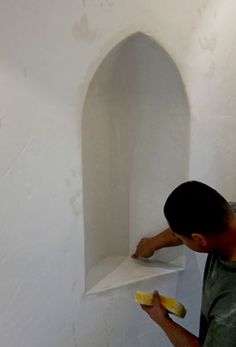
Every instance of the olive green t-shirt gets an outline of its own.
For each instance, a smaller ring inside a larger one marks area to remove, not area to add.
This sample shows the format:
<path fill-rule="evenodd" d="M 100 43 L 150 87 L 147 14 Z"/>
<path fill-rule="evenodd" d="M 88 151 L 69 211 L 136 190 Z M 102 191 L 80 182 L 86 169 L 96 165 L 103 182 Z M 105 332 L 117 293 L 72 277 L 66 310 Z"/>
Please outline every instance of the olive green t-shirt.
<path fill-rule="evenodd" d="M 202 305 L 200 325 L 200 342 L 203 347 L 236 347 L 236 261 L 228 262 L 221 259 L 215 255 L 209 254 L 207 260 L 205 268 L 204 277 L 203 288 Z M 232 209 L 236 213 L 236 203 L 230 203 Z"/>

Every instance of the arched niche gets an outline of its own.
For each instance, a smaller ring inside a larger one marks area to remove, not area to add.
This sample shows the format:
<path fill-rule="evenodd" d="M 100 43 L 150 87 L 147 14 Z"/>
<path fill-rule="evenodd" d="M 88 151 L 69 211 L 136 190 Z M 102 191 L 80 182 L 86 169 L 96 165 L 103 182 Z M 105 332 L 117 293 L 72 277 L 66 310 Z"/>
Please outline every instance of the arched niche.
<path fill-rule="evenodd" d="M 189 155 L 189 130 L 190 118 L 187 98 L 182 80 L 176 65 L 167 53 L 153 40 L 140 32 L 124 40 L 112 49 L 99 66 L 90 83 L 87 92 L 83 111 L 82 130 L 82 149 L 83 171 L 85 239 L 86 291 L 97 291 L 136 281 L 148 277 L 147 268 L 129 258 L 129 254 L 133 251 L 139 239 L 162 230 L 166 226 L 163 214 L 163 204 L 170 191 L 178 184 L 187 178 Z M 172 250 L 161 252 L 160 260 L 169 262 L 178 266 L 183 250 Z M 152 267 L 150 276 L 158 275 L 162 264 L 157 264 Z"/>

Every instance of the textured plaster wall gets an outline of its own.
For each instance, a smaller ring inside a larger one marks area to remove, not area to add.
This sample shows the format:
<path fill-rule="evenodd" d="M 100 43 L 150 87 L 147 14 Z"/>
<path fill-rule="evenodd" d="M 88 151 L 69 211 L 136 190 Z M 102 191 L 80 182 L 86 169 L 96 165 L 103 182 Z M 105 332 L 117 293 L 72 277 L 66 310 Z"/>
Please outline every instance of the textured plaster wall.
<path fill-rule="evenodd" d="M 185 326 L 197 333 L 200 296 L 202 259 L 188 252 L 186 272 L 166 276 L 94 297 L 84 297 L 84 242 L 81 164 L 81 121 L 83 104 L 89 83 L 97 68 L 111 48 L 128 35 L 140 31 L 152 36 L 170 55 L 178 66 L 188 94 L 191 113 L 191 136 L 189 177 L 201 179 L 213 185 L 230 199 L 234 199 L 236 194 L 235 181 L 236 177 L 235 107 L 235 34 L 234 15 L 236 5 L 234 1 L 156 0 L 93 1 L 65 0 L 56 1 L 2 0 L 0 6 L 0 219 L 0 345 L 11 347 L 95 347 L 170 346 L 164 336 L 133 302 L 133 294 L 136 289 L 152 290 L 157 288 L 166 295 L 176 297 L 185 303 L 190 312 L 184 322 Z"/>

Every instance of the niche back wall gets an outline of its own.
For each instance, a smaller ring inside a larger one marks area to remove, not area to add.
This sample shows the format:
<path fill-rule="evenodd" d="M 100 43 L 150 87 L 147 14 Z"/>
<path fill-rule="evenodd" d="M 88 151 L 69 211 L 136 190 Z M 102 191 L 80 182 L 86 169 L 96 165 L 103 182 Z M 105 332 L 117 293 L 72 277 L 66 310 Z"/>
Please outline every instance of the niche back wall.
<path fill-rule="evenodd" d="M 170 191 L 178 184 L 187 179 L 189 154 L 189 108 L 183 84 L 178 69 L 167 53 L 152 39 L 140 32 L 127 38 L 111 50 L 99 67 L 89 86 L 84 107 L 82 132 L 85 233 L 85 250 L 86 274 L 103 258 L 113 256 L 128 256 L 134 249 L 139 239 L 145 235 L 154 233 L 166 226 L 163 214 L 163 204 Z"/>

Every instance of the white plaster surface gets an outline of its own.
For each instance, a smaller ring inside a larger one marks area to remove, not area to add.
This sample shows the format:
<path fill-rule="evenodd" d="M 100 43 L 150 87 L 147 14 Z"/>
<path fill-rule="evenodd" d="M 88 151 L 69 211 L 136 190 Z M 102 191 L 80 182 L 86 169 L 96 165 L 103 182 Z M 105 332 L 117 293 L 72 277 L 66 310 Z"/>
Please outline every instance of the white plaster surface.
<path fill-rule="evenodd" d="M 85 293 L 89 294 L 98 293 L 104 291 L 138 282 L 163 275 L 183 270 L 184 268 L 182 267 L 148 259 L 135 259 L 135 260 L 130 257 L 108 257 L 103 260 L 96 266 L 90 272 L 90 278 L 88 278 L 88 288 L 92 288 Z M 100 281 L 96 280 L 102 278 Z"/>
<path fill-rule="evenodd" d="M 153 40 L 142 34 L 138 33 L 120 43 L 107 55 L 90 83 L 86 98 L 83 115 L 82 139 L 84 194 L 85 205 L 84 209 L 85 217 L 85 256 L 87 273 L 93 268 L 92 273 L 98 275 L 100 266 L 98 262 L 109 256 L 126 256 L 134 250 L 139 240 L 145 235 L 156 232 L 166 227 L 163 212 L 163 206 L 167 196 L 175 186 L 187 179 L 189 158 L 190 113 L 183 83 L 177 68 L 166 52 Z M 133 280 L 138 276 L 132 277 L 132 272 L 126 274 Z M 170 249 L 168 254 L 174 250 Z"/>
<path fill-rule="evenodd" d="M 10 347 L 137 347 L 170 346 L 164 335 L 133 301 L 135 290 L 159 290 L 162 294 L 181 300 L 188 309 L 187 317 L 180 323 L 197 334 L 203 259 L 187 251 L 186 271 L 165 275 L 112 290 L 104 294 L 84 296 L 84 241 L 82 172 L 81 165 L 81 135 L 82 109 L 89 84 L 96 70 L 110 50 L 126 37 L 138 31 L 151 36 L 169 53 L 178 67 L 185 85 L 190 104 L 191 124 L 189 177 L 203 180 L 214 186 L 230 200 L 234 200 L 236 194 L 235 89 L 235 18 L 236 1 L 186 0 L 149 0 L 102 1 L 76 0 L 45 1 L 27 0 L 1 0 L 0 5 L 0 271 L 0 345 Z"/>

